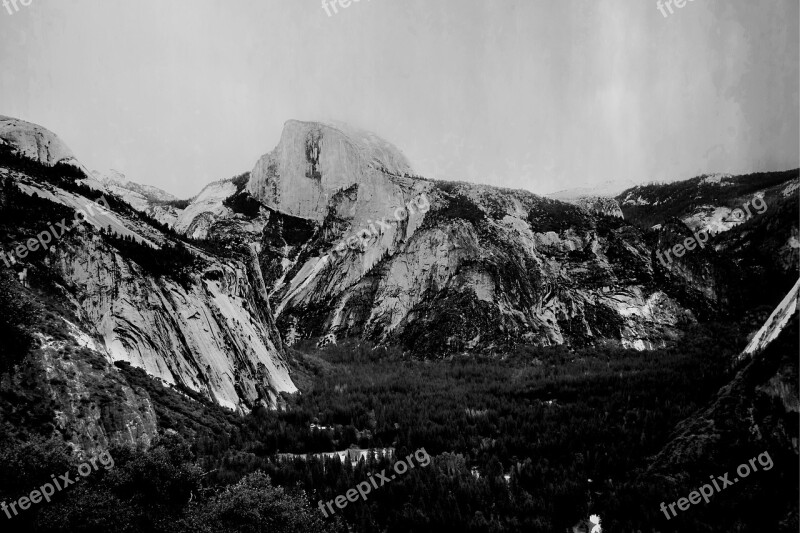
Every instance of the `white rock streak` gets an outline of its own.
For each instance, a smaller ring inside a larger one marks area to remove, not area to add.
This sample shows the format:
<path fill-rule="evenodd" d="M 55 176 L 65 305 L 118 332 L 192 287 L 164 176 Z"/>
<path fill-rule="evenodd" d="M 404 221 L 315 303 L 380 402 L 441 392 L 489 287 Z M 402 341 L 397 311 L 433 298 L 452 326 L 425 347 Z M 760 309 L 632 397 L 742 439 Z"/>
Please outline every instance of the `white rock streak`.
<path fill-rule="evenodd" d="M 762 350 L 777 338 L 790 319 L 798 309 L 798 298 L 800 295 L 800 279 L 798 281 L 772 313 L 765 323 L 750 341 L 738 359 L 742 360 Z"/>

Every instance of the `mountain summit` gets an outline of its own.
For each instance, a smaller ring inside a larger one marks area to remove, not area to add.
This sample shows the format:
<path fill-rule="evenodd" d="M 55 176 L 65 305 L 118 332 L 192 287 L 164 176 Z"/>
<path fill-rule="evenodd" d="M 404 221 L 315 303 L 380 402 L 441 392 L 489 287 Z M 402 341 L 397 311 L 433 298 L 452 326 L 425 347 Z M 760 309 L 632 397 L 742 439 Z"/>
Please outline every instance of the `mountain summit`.
<path fill-rule="evenodd" d="M 11 147 L 19 154 L 49 166 L 61 163 L 73 164 L 80 166 L 69 147 L 57 136 L 47 129 L 35 124 L 6 116 L 0 115 L 0 145 L 6 145 Z"/>
<path fill-rule="evenodd" d="M 88 348 L 79 361 L 92 360 L 95 369 L 111 375 L 115 364 L 137 367 L 167 383 L 210 399 L 223 406 L 244 412 L 258 405 L 276 406 L 280 393 L 297 391 L 290 377 L 281 340 L 274 325 L 263 280 L 249 249 L 233 257 L 210 246 L 200 247 L 167 228 L 182 210 L 174 197 L 154 187 L 134 184 L 118 172 L 89 174 L 57 135 L 40 126 L 5 117 L 0 119 L 0 209 L 0 250 L 29 249 L 14 260 L 13 266 L 20 274 L 19 299 L 34 309 L 34 302 L 68 311 L 54 314 L 50 325 L 24 324 L 34 337 L 47 340 L 50 331 L 73 331 L 77 345 Z M 108 441 L 145 442 L 150 436 L 145 423 L 135 431 L 120 426 L 138 424 L 132 417 L 88 424 Z M 72 402 L 78 402 L 80 389 L 85 385 L 80 379 L 66 380 L 67 393 L 53 395 L 61 399 L 56 408 L 68 414 L 60 426 L 67 432 L 84 423 Z M 76 219 L 64 232 L 33 247 L 34 237 L 43 239 L 42 228 L 53 227 L 60 219 L 71 220 Z M 41 280 L 63 289 L 39 294 L 27 289 Z M 97 208 L 83 223 L 73 210 Z M 0 272 L 0 284 L 16 273 L 9 268 Z M 98 443 L 75 442 L 87 450 Z M 137 410 L 134 400 L 128 401 L 132 412 Z"/>
<path fill-rule="evenodd" d="M 374 134 L 356 129 L 341 123 L 304 122 L 291 120 L 285 124 L 278 147 L 260 159 L 253 170 L 248 189 L 251 195 L 268 206 L 289 215 L 319 221 L 326 217 L 328 200 L 336 193 L 355 185 L 359 186 L 361 195 L 378 197 L 386 193 L 386 176 L 406 176 L 412 173 L 411 167 L 403 154 L 393 145 Z"/>

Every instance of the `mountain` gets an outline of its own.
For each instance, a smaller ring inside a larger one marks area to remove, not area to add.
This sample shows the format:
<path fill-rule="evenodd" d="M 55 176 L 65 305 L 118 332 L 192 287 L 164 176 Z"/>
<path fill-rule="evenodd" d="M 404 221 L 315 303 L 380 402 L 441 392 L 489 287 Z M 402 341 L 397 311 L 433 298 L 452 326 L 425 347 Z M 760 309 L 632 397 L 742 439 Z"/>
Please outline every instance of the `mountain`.
<path fill-rule="evenodd" d="M 703 175 L 687 180 L 663 184 L 640 185 L 627 189 L 616 196 L 626 218 L 637 222 L 644 226 L 653 226 L 676 216 L 694 230 L 702 230 L 718 233 L 726 231 L 754 217 L 760 210 L 751 204 L 754 198 L 761 198 L 769 206 L 787 198 L 797 198 L 800 186 L 797 169 L 783 172 L 760 173 L 738 176 L 723 174 Z"/>
<path fill-rule="evenodd" d="M 211 185 L 183 214 L 176 229 L 194 237 L 217 240 L 232 249 L 257 241 L 262 272 L 269 288 L 279 330 L 289 344 L 304 338 L 326 343 L 353 337 L 385 345 L 395 344 L 418 355 L 431 356 L 466 351 L 496 351 L 519 343 L 587 345 L 608 342 L 639 349 L 666 345 L 678 335 L 682 324 L 741 311 L 749 304 L 774 304 L 776 295 L 784 294 L 798 268 L 790 251 L 797 228 L 788 218 L 793 202 L 776 202 L 772 213 L 781 213 L 772 233 L 789 236 L 774 250 L 758 254 L 767 262 L 777 253 L 786 256 L 783 272 L 760 300 L 727 280 L 761 275 L 756 266 L 740 269 L 756 242 L 746 242 L 745 225 L 708 248 L 666 265 L 657 253 L 706 226 L 676 220 L 697 220 L 684 192 L 668 202 L 650 186 L 629 188 L 616 197 L 586 195 L 589 191 L 555 193 L 569 203 L 518 191 L 461 183 L 436 182 L 417 177 L 399 150 L 376 136 L 337 124 L 288 121 L 277 147 L 259 160 L 252 171 L 235 184 L 228 180 Z M 727 181 L 746 182 L 746 178 L 704 176 L 669 189 L 725 190 L 729 204 L 753 187 L 726 187 Z M 766 201 L 791 192 L 797 171 L 761 176 Z M 593 192 L 618 191 L 626 184 L 609 184 Z M 711 205 L 716 198 L 694 198 L 704 206 Z M 661 224 L 652 230 L 645 217 L 655 218 Z M 767 216 L 748 224 L 762 224 Z"/>
<path fill-rule="evenodd" d="M 711 529 L 728 531 L 737 530 L 736 524 L 727 523 L 737 516 L 736 509 L 746 504 L 750 519 L 757 518 L 762 524 L 777 523 L 775 528 L 764 528 L 774 531 L 793 531 L 797 530 L 798 500 L 797 472 L 800 467 L 798 440 L 798 414 L 800 410 L 797 387 L 798 379 L 797 339 L 799 334 L 800 314 L 797 304 L 800 281 L 798 281 L 735 362 L 737 372 L 731 382 L 722 387 L 708 406 L 679 424 L 676 428 L 671 439 L 654 458 L 646 474 L 648 483 L 656 483 L 665 489 L 658 496 L 660 500 L 673 501 L 672 493 L 684 495 L 706 481 L 707 475 L 731 473 L 730 481 L 739 484 L 734 488 L 741 493 L 732 501 L 720 495 L 715 496 L 714 506 L 702 511 L 695 523 L 706 523 Z M 759 456 L 755 473 L 743 474 L 737 466 Z"/>
<path fill-rule="evenodd" d="M 432 181 L 416 176 L 401 152 L 377 136 L 337 124 L 288 121 L 277 147 L 259 159 L 251 172 L 209 184 L 195 198 L 182 204 L 159 189 L 137 185 L 118 173 L 86 175 L 75 158 L 30 160 L 28 146 L 63 146 L 56 136 L 37 126 L 27 127 L 24 145 L 5 144 L 0 167 L 6 210 L 1 234 L 4 248 L 9 251 L 54 222 L 53 213 L 69 213 L 104 200 L 84 223 L 40 253 L 17 259 L 14 269 L 43 298 L 74 309 L 70 321 L 91 343 L 90 349 L 106 363 L 129 363 L 173 386 L 199 394 L 229 408 L 246 411 L 258 405 L 278 406 L 281 392 L 295 392 L 284 347 L 303 340 L 324 344 L 349 339 L 396 347 L 422 358 L 459 353 L 502 353 L 519 345 L 617 346 L 640 350 L 670 345 L 695 321 L 738 313 L 757 297 L 728 280 L 762 275 L 769 261 L 783 269 L 758 302 L 775 306 L 798 265 L 786 248 L 797 231 L 788 197 L 779 202 L 797 175 L 766 176 L 768 212 L 736 226 L 711 246 L 665 264 L 658 253 L 693 234 L 681 219 L 694 204 L 678 198 L 676 205 L 658 201 L 661 214 L 672 217 L 653 230 L 643 218 L 640 202 L 659 195 L 646 188 L 625 192 L 615 200 L 625 214 L 538 196 L 529 192 L 464 183 Z M 173 209 L 167 222 L 155 208 Z M 17 210 L 29 205 L 36 217 Z M 754 264 L 751 251 L 763 257 Z"/>
<path fill-rule="evenodd" d="M 546 197 L 572 204 L 596 213 L 614 217 L 625 218 L 618 201 L 614 198 L 625 190 L 635 185 L 631 180 L 623 181 L 607 181 L 594 186 L 578 187 L 547 194 Z"/>
<path fill-rule="evenodd" d="M 798 369 L 796 347 L 800 314 L 797 308 L 800 285 L 798 281 L 736 360 L 739 370 L 733 380 L 719 391 L 716 398 L 707 408 L 686 420 L 676 428 L 675 435 L 654 460 L 652 469 L 658 470 L 684 463 L 697 461 L 701 457 L 710 455 L 715 447 L 729 439 L 724 448 L 735 448 L 737 444 L 734 440 L 761 441 L 761 446 L 766 446 L 770 438 L 777 438 L 776 448 L 800 453 L 795 431 L 797 423 L 796 414 L 800 412 L 800 401 L 796 387 Z M 752 413 L 744 419 L 734 413 Z"/>
<path fill-rule="evenodd" d="M 113 445 L 150 445 L 157 433 L 158 423 L 154 405 L 150 397 L 128 382 L 112 364 L 107 352 L 91 334 L 92 330 L 84 325 L 66 297 L 47 294 L 18 282 L 17 277 L 5 270 L 0 273 L 0 325 L 4 346 L 0 350 L 0 426 L 6 436 L 19 435 L 27 440 L 26 435 L 58 433 L 76 450 L 82 453 L 96 454 Z"/>
<path fill-rule="evenodd" d="M 625 218 L 620 206 L 616 199 L 603 196 L 581 196 L 572 198 L 560 200 L 580 207 L 594 213 L 612 217 Z"/>
<path fill-rule="evenodd" d="M 547 197 L 564 201 L 585 197 L 595 197 L 614 198 L 624 191 L 636 186 L 634 182 L 630 180 L 610 180 L 591 186 L 576 187 L 555 192 L 546 195 Z"/>
<path fill-rule="evenodd" d="M 106 172 L 93 171 L 91 175 L 107 187 L 114 187 L 119 191 L 125 191 L 136 194 L 138 196 L 119 196 L 133 207 L 138 208 L 140 207 L 133 204 L 142 198 L 154 203 L 165 203 L 177 201 L 178 198 L 158 188 L 152 186 L 139 184 L 127 179 L 125 175 L 115 170 L 111 169 Z"/>
<path fill-rule="evenodd" d="M 763 326 L 756 333 L 745 348 L 739 358 L 739 360 L 744 360 L 757 354 L 764 351 L 782 332 L 789 321 L 798 312 L 798 299 L 800 299 L 800 281 L 798 281 L 769 317 Z"/>
<path fill-rule="evenodd" d="M 332 197 L 354 186 L 359 188 L 359 206 L 389 207 L 400 192 L 394 188 L 386 176 L 405 176 L 411 172 L 408 162 L 399 150 L 374 134 L 358 130 L 343 124 L 327 124 L 292 120 L 286 123 L 278 146 L 259 160 L 253 170 L 247 189 L 252 196 L 272 208 L 296 217 L 310 219 L 320 222 L 327 216 L 327 208 Z M 387 192 L 391 198 L 382 197 Z"/>
<path fill-rule="evenodd" d="M 207 227 L 218 218 L 226 218 L 232 216 L 232 211 L 225 207 L 224 201 L 237 192 L 237 187 L 232 179 L 214 182 L 204 187 L 200 193 L 192 199 L 188 206 L 180 212 L 174 226 L 176 230 L 193 238 L 207 238 Z"/>
<path fill-rule="evenodd" d="M 607 342 L 638 349 L 661 346 L 678 336 L 681 325 L 696 320 L 694 309 L 718 309 L 723 297 L 713 285 L 687 297 L 685 287 L 662 286 L 663 270 L 656 259 L 646 231 L 621 221 L 615 200 L 607 210 L 563 203 L 526 192 L 460 183 L 436 182 L 417 177 L 397 148 L 375 136 L 337 125 L 288 121 L 277 147 L 259 160 L 241 190 L 223 181 L 199 196 L 183 214 L 176 228 L 193 237 L 204 236 L 234 248 L 257 238 L 260 262 L 282 336 L 290 343 L 302 338 L 329 342 L 349 337 L 396 345 L 425 357 L 464 351 L 496 351 L 517 343 L 582 345 Z M 231 209 L 232 205 L 251 206 L 249 214 Z"/>
<path fill-rule="evenodd" d="M 30 375 L 51 385 L 37 392 L 41 409 L 76 447 L 86 449 L 103 445 L 90 435 L 102 436 L 108 442 L 119 440 L 148 442 L 155 434 L 155 421 L 148 396 L 126 382 L 113 364 L 131 363 L 167 384 L 207 398 L 230 409 L 245 411 L 259 405 L 277 407 L 280 393 L 296 391 L 288 370 L 282 341 L 276 329 L 255 251 L 247 247 L 232 255 L 207 243 L 194 244 L 125 202 L 108 188 L 100 190 L 86 185 L 91 179 L 74 158 L 60 158 L 52 154 L 69 152 L 55 135 L 36 125 L 23 136 L 8 136 L 0 152 L 0 248 L 4 251 L 0 268 L 7 279 L 12 274 L 25 307 L 38 308 L 47 320 L 20 323 L 8 302 L 0 323 L 24 341 L 7 355 L 14 360 L 2 382 L 12 390 L 23 376 Z M 29 159 L 29 146 L 50 146 L 42 160 Z M 107 408 L 95 401 L 115 390 Z M 85 408 L 94 406 L 101 409 L 87 418 Z M 125 189 L 143 191 L 152 196 L 154 191 L 126 185 Z M 76 211 L 83 212 L 83 221 L 76 217 Z"/>
<path fill-rule="evenodd" d="M 0 144 L 12 147 L 21 155 L 44 164 L 52 166 L 59 163 L 78 164 L 72 152 L 56 135 L 42 127 L 28 122 L 0 115 Z"/>
<path fill-rule="evenodd" d="M 127 179 L 125 175 L 112 169 L 105 172 L 92 171 L 91 178 L 98 183 L 101 187 L 94 186 L 115 195 L 135 209 L 170 227 L 174 226 L 184 206 L 187 202 L 183 202 L 176 197 L 158 188 L 147 185 L 142 185 Z M 83 182 L 92 187 L 90 179 Z"/>
<path fill-rule="evenodd" d="M 642 228 L 652 228 L 659 241 L 658 249 L 663 251 L 693 236 L 703 234 L 707 240 L 705 249 L 674 260 L 670 266 L 671 273 L 684 277 L 689 284 L 702 286 L 711 283 L 712 270 L 723 275 L 717 282 L 729 286 L 729 298 L 724 302 L 726 311 L 734 315 L 759 306 L 773 308 L 785 295 L 800 274 L 800 233 L 797 222 L 800 217 L 798 197 L 800 193 L 800 169 L 786 171 L 735 176 L 727 175 L 704 175 L 688 180 L 666 184 L 652 184 L 631 188 L 616 196 L 626 220 Z"/>

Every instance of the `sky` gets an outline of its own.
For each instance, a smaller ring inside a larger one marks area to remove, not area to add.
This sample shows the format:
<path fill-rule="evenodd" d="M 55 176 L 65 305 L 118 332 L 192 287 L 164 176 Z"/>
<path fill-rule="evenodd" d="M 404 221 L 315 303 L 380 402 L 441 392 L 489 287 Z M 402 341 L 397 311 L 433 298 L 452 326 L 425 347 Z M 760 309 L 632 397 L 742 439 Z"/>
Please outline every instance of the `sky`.
<path fill-rule="evenodd" d="M 207 183 L 251 170 L 258 158 L 276 146 L 286 120 L 338 120 L 375 132 L 401 149 L 419 175 L 525 189 L 541 193 L 611 181 L 671 181 L 713 172 L 743 173 L 800 167 L 800 53 L 798 0 L 692 0 L 665 17 L 654 0 L 359 0 L 328 15 L 319 0 L 30 0 L 30 5 L 0 9 L 0 114 L 35 122 L 57 133 L 89 169 L 116 169 L 137 182 L 154 185 L 185 199 L 198 193 Z"/>

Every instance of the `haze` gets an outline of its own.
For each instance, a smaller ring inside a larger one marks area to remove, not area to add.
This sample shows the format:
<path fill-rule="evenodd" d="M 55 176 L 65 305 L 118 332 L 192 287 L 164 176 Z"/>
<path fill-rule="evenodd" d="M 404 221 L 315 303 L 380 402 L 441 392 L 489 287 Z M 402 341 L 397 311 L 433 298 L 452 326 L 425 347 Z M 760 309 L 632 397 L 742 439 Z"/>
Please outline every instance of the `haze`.
<path fill-rule="evenodd" d="M 258 157 L 276 146 L 285 120 L 341 120 L 377 133 L 402 149 L 420 175 L 528 189 L 540 193 L 614 180 L 669 181 L 708 172 L 742 173 L 799 167 L 798 94 L 800 34 L 797 0 L 758 2 L 750 0 L 695 0 L 665 19 L 651 0 L 593 1 L 363 0 L 329 17 L 318 0 L 173 0 L 167 1 L 36 0 L 12 15 L 0 10 L 0 113 L 37 123 L 55 131 L 90 169 L 117 169 L 136 181 L 158 186 L 183 198 L 195 195 L 206 183 L 251 169 Z"/>

